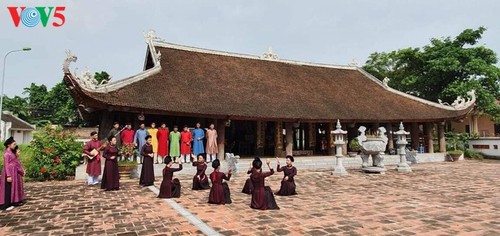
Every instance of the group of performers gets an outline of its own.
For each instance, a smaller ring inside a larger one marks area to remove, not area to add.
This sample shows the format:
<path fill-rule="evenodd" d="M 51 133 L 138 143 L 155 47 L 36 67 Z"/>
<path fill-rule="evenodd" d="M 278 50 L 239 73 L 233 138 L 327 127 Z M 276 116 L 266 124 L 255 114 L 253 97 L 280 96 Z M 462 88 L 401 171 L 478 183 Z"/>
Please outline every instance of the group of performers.
<path fill-rule="evenodd" d="M 196 166 L 197 171 L 192 180 L 192 190 L 202 190 L 211 189 L 208 198 L 208 202 L 214 204 L 231 204 L 231 200 L 229 187 L 227 183 L 230 179 L 232 174 L 231 169 L 226 173 L 220 171 L 220 162 L 218 158 L 211 162 L 213 171 L 208 177 L 206 173 L 207 167 L 207 163 L 205 157 L 202 153 L 198 153 L 197 160 L 192 162 L 192 166 Z M 274 198 L 274 195 L 269 186 L 265 186 L 265 178 L 274 174 L 274 171 L 270 164 L 269 160 L 265 161 L 270 171 L 264 172 L 262 169 L 263 162 L 257 156 L 252 162 L 248 172 L 250 176 L 246 182 L 242 192 L 252 195 L 251 208 L 264 210 L 269 209 L 279 209 Z M 118 165 L 117 161 L 120 155 L 117 145 L 117 139 L 115 135 L 111 135 L 108 139 L 108 143 L 104 148 L 102 156 L 106 159 L 105 164 L 101 188 L 107 191 L 115 190 L 119 190 L 119 180 Z M 181 191 L 181 185 L 179 179 L 173 177 L 174 173 L 182 170 L 183 159 L 187 161 L 191 158 L 182 158 L 178 160 L 178 167 L 173 167 L 175 159 L 167 155 L 164 159 L 165 166 L 162 172 L 163 179 L 160 186 L 159 198 L 176 198 L 180 197 Z M 152 135 L 147 134 L 144 138 L 144 144 L 140 151 L 143 161 L 139 184 L 143 186 L 152 186 L 155 180 L 154 169 L 154 147 Z M 286 166 L 281 167 L 277 157 L 277 171 L 284 173 L 280 189 L 276 194 L 285 196 L 296 194 L 294 178 L 297 173 L 297 169 L 293 165 L 294 160 L 293 156 L 286 156 Z M 94 158 L 90 159 L 86 169 L 89 174 L 88 184 L 93 185 L 97 184 L 97 178 L 100 173 L 100 164 L 96 165 L 100 160 L 100 155 L 98 151 Z M 92 155 L 93 151 L 101 149 L 101 142 L 98 141 L 96 132 L 91 132 L 92 140 L 85 145 L 84 150 L 85 154 Z M 213 183 L 211 188 L 209 182 Z"/>
<path fill-rule="evenodd" d="M 217 149 L 217 134 L 212 123 L 206 132 L 200 128 L 200 123 L 196 123 L 196 127 L 191 133 L 185 125 L 183 132 L 178 132 L 177 127 L 170 133 L 163 123 L 160 129 L 156 129 L 154 122 L 147 131 L 142 123 L 140 129 L 134 132 L 129 123 L 123 130 L 118 130 L 119 124 L 115 123 L 114 128 L 110 133 L 105 146 L 98 138 L 97 132 L 91 132 L 91 140 L 85 144 L 83 151 L 89 158 L 87 166 L 88 180 L 88 185 L 97 185 L 99 176 L 101 172 L 101 152 L 105 162 L 103 176 L 101 184 L 101 188 L 107 191 L 119 190 L 119 181 L 118 160 L 121 156 L 119 145 L 120 140 L 123 146 L 137 141 L 134 145 L 139 148 L 143 164 L 139 183 L 144 186 L 151 186 L 154 182 L 154 159 L 159 156 L 165 164 L 159 197 L 163 198 L 180 197 L 181 184 L 177 178 L 173 179 L 173 173 L 182 170 L 182 162 L 191 162 L 191 152 L 196 153 L 197 160 L 191 164 L 197 168 L 192 185 L 192 190 L 201 190 L 210 189 L 208 203 L 219 204 L 231 203 L 229 187 L 227 183 L 231 177 L 231 169 L 227 174 L 220 171 L 220 161 L 216 159 Z M 10 210 L 19 205 L 23 204 L 25 197 L 23 186 L 23 177 L 26 173 L 19 160 L 19 150 L 14 138 L 10 137 L 4 144 L 6 149 L 3 157 L 4 163 L 0 177 L 0 210 Z M 269 161 L 267 161 L 270 172 L 262 172 L 262 161 L 256 157 L 248 171 L 249 177 L 242 192 L 252 194 L 251 207 L 257 209 L 279 209 L 275 202 L 273 194 L 268 186 L 264 186 L 264 179 L 274 173 Z M 296 194 L 295 189 L 294 177 L 298 171 L 292 166 L 293 156 L 286 156 L 286 167 L 281 167 L 278 160 L 277 172 L 284 172 L 284 177 L 281 183 L 281 189 L 275 194 L 282 195 L 291 195 Z M 205 158 L 203 140 L 207 136 L 207 155 L 212 163 L 213 171 L 209 176 L 206 175 L 207 163 Z M 177 157 L 183 157 L 178 162 L 178 168 L 172 167 Z M 167 154 L 170 141 L 170 156 Z M 213 183 L 210 188 L 209 179 Z M 157 164 L 160 159 L 156 159 Z"/>
<path fill-rule="evenodd" d="M 195 127 L 191 132 L 186 124 L 180 132 L 177 125 L 173 126 L 173 131 L 169 130 L 165 123 L 161 124 L 160 128 L 156 128 L 156 123 L 151 123 L 150 127 L 146 128 L 144 123 L 141 123 L 139 128 L 135 132 L 129 122 L 121 131 L 119 122 L 115 122 L 107 137 L 113 136 L 117 138 L 117 147 L 130 146 L 136 149 L 139 155 L 139 162 L 143 163 L 142 148 L 146 143 L 146 136 L 150 135 L 154 163 L 159 164 L 163 163 L 163 159 L 167 156 L 172 157 L 175 163 L 180 156 L 187 163 L 191 162 L 191 155 L 196 156 L 201 153 L 205 153 L 210 161 L 215 160 L 218 152 L 217 141 L 217 133 L 214 124 L 210 124 L 208 128 L 202 129 L 200 123 L 196 123 Z M 204 143 L 206 139 L 206 149 Z"/>
<path fill-rule="evenodd" d="M 230 168 L 227 174 L 220 171 L 220 161 L 217 159 L 212 162 L 213 172 L 208 176 L 205 174 L 207 167 L 204 157 L 200 154 L 197 161 L 192 164 L 197 167 L 197 171 L 193 178 L 192 190 L 202 190 L 211 189 L 208 198 L 208 203 L 215 204 L 231 204 L 230 190 L 227 181 L 229 181 L 232 173 Z M 250 206 L 254 209 L 266 210 L 269 209 L 279 209 L 274 197 L 274 195 L 270 187 L 265 185 L 265 178 L 274 174 L 274 171 L 270 164 L 269 160 L 265 161 L 270 171 L 266 172 L 262 172 L 262 161 L 257 156 L 252 162 L 248 172 L 250 176 L 247 180 L 242 191 L 244 193 L 252 195 Z M 182 170 L 182 162 L 179 162 L 179 168 L 172 168 L 173 163 L 171 158 L 167 157 L 165 161 L 166 165 L 163 171 L 163 179 L 160 188 L 159 198 L 180 198 L 181 188 L 180 182 L 177 178 L 173 179 L 173 173 Z M 283 196 L 296 195 L 296 186 L 294 180 L 297 170 L 293 165 L 294 160 L 293 156 L 286 156 L 286 166 L 281 167 L 277 157 L 277 170 L 284 173 L 280 189 L 276 194 Z M 209 186 L 209 178 L 213 186 Z"/>
<path fill-rule="evenodd" d="M 19 147 L 13 137 L 10 137 L 4 142 L 5 152 L 3 156 L 3 166 L 2 171 L 0 177 L 0 209 L 7 211 L 14 209 L 14 207 L 24 204 L 25 196 L 23 184 L 23 178 L 25 174 L 25 171 L 20 162 L 19 157 L 20 154 Z"/>

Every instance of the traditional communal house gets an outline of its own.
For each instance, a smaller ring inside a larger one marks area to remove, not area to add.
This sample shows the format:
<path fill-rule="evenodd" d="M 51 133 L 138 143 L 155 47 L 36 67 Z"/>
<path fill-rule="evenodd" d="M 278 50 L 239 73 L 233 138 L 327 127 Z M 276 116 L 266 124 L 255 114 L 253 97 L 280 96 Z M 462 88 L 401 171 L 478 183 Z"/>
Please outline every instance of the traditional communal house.
<path fill-rule="evenodd" d="M 389 139 L 388 148 L 394 148 L 392 132 L 402 121 L 411 133 L 412 147 L 416 148 L 421 144 L 425 145 L 427 152 L 435 152 L 434 144 L 442 152 L 446 151 L 444 133 L 446 122 L 463 119 L 473 108 L 475 97 L 472 92 L 469 99 L 458 98 L 452 105 L 431 102 L 388 87 L 387 80 L 381 81 L 355 65 L 341 66 L 293 61 L 280 59 L 270 50 L 262 56 L 254 56 L 183 46 L 166 42 L 156 37 L 152 31 L 145 35 L 147 44 L 143 71 L 133 76 L 105 84 L 98 85 L 88 70 L 79 76 L 70 72 L 69 65 L 77 59 L 69 50 L 64 65 L 64 80 L 82 115 L 90 124 L 99 125 L 99 138 L 104 138 L 115 120 L 121 123 L 131 122 L 136 130 L 139 123 L 166 122 L 171 129 L 174 124 L 181 126 L 186 124 L 192 127 L 199 120 L 205 128 L 213 122 L 218 132 L 219 153 L 231 152 L 244 156 L 279 156 L 284 154 L 307 155 L 318 154 L 325 138 L 330 153 L 334 153 L 333 136 L 334 124 L 338 118 L 348 131 L 349 140 L 358 134 L 357 128 L 362 125 L 375 132 L 380 125 L 387 128 Z"/>

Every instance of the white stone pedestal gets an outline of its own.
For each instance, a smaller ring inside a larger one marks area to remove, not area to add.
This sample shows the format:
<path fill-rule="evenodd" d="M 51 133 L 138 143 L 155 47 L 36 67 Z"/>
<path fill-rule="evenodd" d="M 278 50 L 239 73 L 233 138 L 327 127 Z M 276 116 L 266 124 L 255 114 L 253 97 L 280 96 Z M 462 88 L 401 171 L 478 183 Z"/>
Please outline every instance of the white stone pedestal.
<path fill-rule="evenodd" d="M 411 167 L 407 164 L 406 159 L 406 158 L 405 154 L 401 154 L 400 152 L 400 164 L 399 162 L 396 168 L 396 170 L 399 172 L 412 172 L 412 171 Z"/>
<path fill-rule="evenodd" d="M 334 172 L 333 170 L 332 175 L 343 176 L 348 174 L 348 173 L 343 165 L 343 157 L 341 156 L 337 156 L 336 159 L 337 159 L 337 163 L 335 167 L 334 168 Z"/>

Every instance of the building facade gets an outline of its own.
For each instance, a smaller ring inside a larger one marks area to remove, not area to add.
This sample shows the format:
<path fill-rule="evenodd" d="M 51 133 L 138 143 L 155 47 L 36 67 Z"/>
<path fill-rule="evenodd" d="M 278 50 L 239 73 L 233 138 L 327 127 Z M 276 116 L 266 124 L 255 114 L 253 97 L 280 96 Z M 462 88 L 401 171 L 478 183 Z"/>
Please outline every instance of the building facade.
<path fill-rule="evenodd" d="M 467 99 L 459 98 L 452 106 L 432 102 L 397 91 L 355 65 L 341 66 L 284 60 L 269 50 L 261 56 L 246 55 L 177 45 L 163 41 L 150 32 L 146 36 L 146 54 L 143 71 L 136 75 L 106 84 L 98 85 L 89 71 L 76 75 L 70 72 L 70 63 L 76 61 L 76 57 L 69 51 L 63 66 L 65 83 L 79 108 L 80 113 L 90 124 L 99 125 L 99 138 L 104 138 L 115 120 L 122 124 L 130 122 L 136 129 L 141 121 L 146 124 L 166 122 L 170 129 L 175 125 L 192 127 L 198 121 L 205 128 L 211 123 L 215 124 L 218 133 L 219 153 L 231 152 L 244 156 L 281 156 L 285 154 L 310 155 L 321 153 L 325 143 L 329 153 L 334 153 L 333 136 L 334 124 L 338 118 L 348 131 L 348 140 L 357 136 L 359 125 L 366 125 L 368 133 L 375 132 L 380 125 L 386 127 L 390 139 L 388 147 L 394 148 L 392 133 L 400 122 L 404 122 L 406 127 L 410 127 L 412 147 L 425 145 L 428 152 L 445 151 L 444 128 L 445 122 L 462 119 L 471 111 L 475 101 L 474 92 Z M 439 150 L 434 150 L 434 132 L 437 136 Z"/>
<path fill-rule="evenodd" d="M 26 144 L 31 142 L 33 138 L 33 131 L 35 130 L 35 126 L 30 124 L 16 116 L 8 111 L 3 111 L 2 119 L 0 124 L 1 140 L 5 140 L 12 136 L 16 140 L 17 144 Z"/>

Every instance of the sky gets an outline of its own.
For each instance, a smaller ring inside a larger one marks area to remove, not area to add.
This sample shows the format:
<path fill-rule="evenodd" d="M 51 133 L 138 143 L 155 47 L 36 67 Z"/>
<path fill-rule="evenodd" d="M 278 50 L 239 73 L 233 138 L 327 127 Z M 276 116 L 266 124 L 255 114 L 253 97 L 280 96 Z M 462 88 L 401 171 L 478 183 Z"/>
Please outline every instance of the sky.
<path fill-rule="evenodd" d="M 144 33 L 151 29 L 155 30 L 157 35 L 168 42 L 184 45 L 260 56 L 271 46 L 279 58 L 302 61 L 341 65 L 346 65 L 355 60 L 362 65 L 371 53 L 390 51 L 408 47 L 420 47 L 428 44 L 430 39 L 455 36 L 465 29 L 483 26 L 487 28 L 480 43 L 500 54 L 500 0 L 442 0 L 438 1 L 426 0 L 352 0 L 348 1 L 324 0 L 276 0 L 272 1 L 256 0 L 181 0 L 177 1 L 163 0 L 59 0 L 55 1 L 33 0 L 0 0 L 0 53 L 1 59 L 9 51 L 30 46 L 32 51 L 12 53 L 7 57 L 5 69 L 5 94 L 9 96 L 22 95 L 23 88 L 28 87 L 31 83 L 44 84 L 50 88 L 63 79 L 62 65 L 66 55 L 64 50 L 69 49 L 79 58 L 70 67 L 80 73 L 88 67 L 92 72 L 107 71 L 115 81 L 134 75 L 143 69 L 146 49 Z M 53 27 L 52 22 L 60 22 L 52 13 L 45 28 L 40 25 L 30 28 L 21 23 L 16 28 L 7 7 L 23 7 L 64 6 L 65 23 L 59 27 Z"/>

